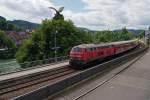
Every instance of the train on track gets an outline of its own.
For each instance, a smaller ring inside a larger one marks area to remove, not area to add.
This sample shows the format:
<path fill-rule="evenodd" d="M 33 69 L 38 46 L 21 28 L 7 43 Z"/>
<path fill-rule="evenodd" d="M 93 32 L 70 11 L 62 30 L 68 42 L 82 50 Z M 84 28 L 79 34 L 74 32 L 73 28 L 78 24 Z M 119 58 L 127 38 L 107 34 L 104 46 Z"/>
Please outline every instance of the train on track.
<path fill-rule="evenodd" d="M 70 52 L 70 57 L 69 64 L 74 67 L 72 68 L 77 68 L 81 69 L 83 67 L 85 68 L 88 64 L 92 63 L 92 62 L 101 60 L 107 57 L 113 56 L 127 51 L 135 48 L 139 46 L 137 45 L 140 45 L 139 41 L 136 39 L 134 40 L 122 41 L 109 43 L 99 44 L 83 44 L 73 47 Z"/>

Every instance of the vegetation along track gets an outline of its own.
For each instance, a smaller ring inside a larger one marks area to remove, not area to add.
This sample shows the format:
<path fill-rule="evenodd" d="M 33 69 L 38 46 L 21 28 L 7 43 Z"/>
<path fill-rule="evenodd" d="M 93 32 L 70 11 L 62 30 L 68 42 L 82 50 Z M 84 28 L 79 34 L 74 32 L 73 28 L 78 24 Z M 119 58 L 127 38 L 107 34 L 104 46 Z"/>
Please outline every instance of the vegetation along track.
<path fill-rule="evenodd" d="M 45 85 L 56 82 L 58 80 L 62 78 L 60 77 L 63 77 L 73 73 L 76 72 L 76 71 L 72 69 L 67 66 L 63 66 L 65 67 L 57 68 L 56 70 L 52 70 L 48 71 L 33 75 L 34 76 L 26 76 L 26 77 L 10 81 L 3 83 L 1 83 L 0 88 L 0 97 L 3 98 L 7 99 L 12 97 L 20 95 L 33 90 Z"/>

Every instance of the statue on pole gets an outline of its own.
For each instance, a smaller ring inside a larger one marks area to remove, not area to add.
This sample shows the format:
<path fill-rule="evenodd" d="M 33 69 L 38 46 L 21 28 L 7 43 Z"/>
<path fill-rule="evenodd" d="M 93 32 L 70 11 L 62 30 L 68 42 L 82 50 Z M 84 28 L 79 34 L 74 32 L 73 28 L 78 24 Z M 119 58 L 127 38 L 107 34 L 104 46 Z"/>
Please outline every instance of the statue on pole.
<path fill-rule="evenodd" d="M 64 10 L 64 7 L 60 7 L 58 10 L 53 7 L 49 7 L 49 9 L 53 9 L 55 12 L 55 16 L 52 18 L 55 20 L 64 20 L 64 16 L 60 13 Z"/>

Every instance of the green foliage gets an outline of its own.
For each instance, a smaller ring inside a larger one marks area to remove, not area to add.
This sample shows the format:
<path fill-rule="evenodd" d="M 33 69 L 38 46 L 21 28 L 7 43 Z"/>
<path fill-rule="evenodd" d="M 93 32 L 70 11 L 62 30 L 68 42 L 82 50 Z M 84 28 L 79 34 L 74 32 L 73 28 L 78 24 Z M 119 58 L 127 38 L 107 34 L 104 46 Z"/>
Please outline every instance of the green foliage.
<path fill-rule="evenodd" d="M 86 32 L 82 31 L 75 27 L 73 23 L 71 21 L 57 20 L 47 20 L 47 19 L 43 21 L 42 24 L 39 29 L 38 29 L 34 32 L 29 40 L 26 40 L 20 48 L 16 55 L 17 61 L 21 63 L 26 61 L 30 61 L 42 59 L 46 59 L 52 57 L 54 57 L 54 50 L 51 48 L 54 48 L 54 38 L 56 32 L 57 42 L 57 46 L 60 47 L 60 48 L 57 53 L 57 56 L 63 56 L 68 55 L 69 52 L 71 48 L 75 45 L 77 45 L 83 43 L 87 43 L 92 40 Z"/>
<path fill-rule="evenodd" d="M 0 59 L 5 59 L 14 57 L 14 55 L 16 51 L 16 46 L 14 42 L 2 31 L 0 31 L 0 48 L 7 48 L 7 50 L 3 51 L 0 52 Z"/>
<path fill-rule="evenodd" d="M 0 30 L 7 31 L 13 31 L 11 30 L 17 31 L 22 30 L 20 28 L 8 22 L 5 18 L 1 17 L 0 18 Z"/>
<path fill-rule="evenodd" d="M 140 33 L 139 34 L 137 37 L 139 38 L 143 38 L 145 34 L 145 31 L 144 30 Z"/>
<path fill-rule="evenodd" d="M 119 40 L 129 40 L 134 38 L 134 34 L 130 32 L 125 28 L 123 28 L 119 38 Z"/>
<path fill-rule="evenodd" d="M 95 36 L 94 41 L 95 43 L 108 42 L 120 41 L 129 40 L 135 38 L 134 34 L 130 32 L 125 28 L 123 28 L 121 32 L 117 32 L 109 31 L 109 30 L 97 32 Z"/>
<path fill-rule="evenodd" d="M 6 30 L 7 28 L 7 23 L 6 19 L 0 19 L 0 29 L 2 30 Z"/>
<path fill-rule="evenodd" d="M 2 31 L 0 31 L 0 44 L 1 44 L 9 49 L 14 48 L 16 48 L 15 43 Z"/>

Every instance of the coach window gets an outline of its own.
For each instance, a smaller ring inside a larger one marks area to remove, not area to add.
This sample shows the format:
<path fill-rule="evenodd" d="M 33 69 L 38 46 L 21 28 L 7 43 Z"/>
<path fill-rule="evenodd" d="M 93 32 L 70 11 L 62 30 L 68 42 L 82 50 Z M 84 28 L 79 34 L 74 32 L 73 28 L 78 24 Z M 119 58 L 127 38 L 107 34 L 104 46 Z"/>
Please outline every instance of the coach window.
<path fill-rule="evenodd" d="M 91 49 L 94 51 L 95 51 L 95 48 Z"/>
<path fill-rule="evenodd" d="M 87 52 L 90 52 L 91 51 L 90 48 L 87 48 Z"/>
<path fill-rule="evenodd" d="M 93 51 L 92 47 L 91 49 L 90 47 L 90 51 Z"/>

